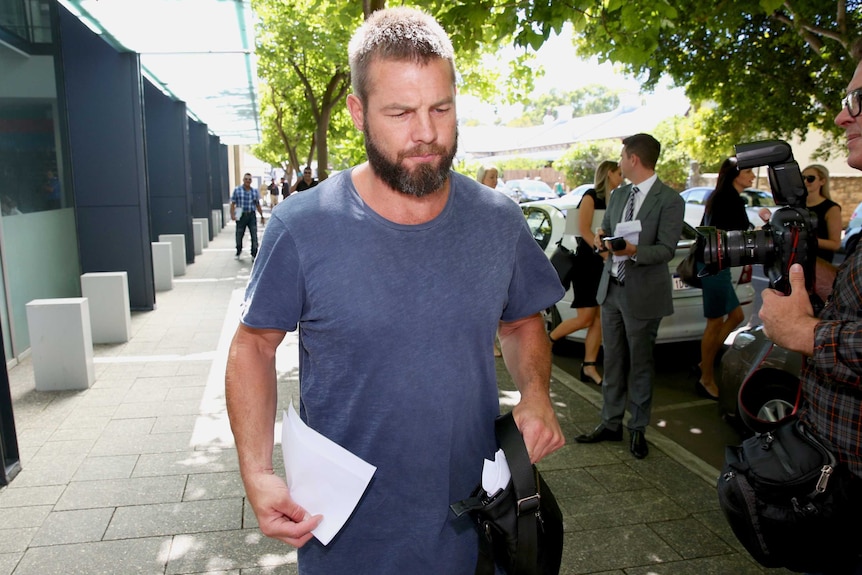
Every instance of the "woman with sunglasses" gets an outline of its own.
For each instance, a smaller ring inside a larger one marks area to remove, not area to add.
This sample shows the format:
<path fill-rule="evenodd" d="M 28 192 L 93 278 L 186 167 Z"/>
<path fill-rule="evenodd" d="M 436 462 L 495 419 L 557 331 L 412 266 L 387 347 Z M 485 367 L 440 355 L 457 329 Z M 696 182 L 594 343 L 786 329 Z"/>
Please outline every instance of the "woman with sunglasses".
<path fill-rule="evenodd" d="M 829 174 L 827 168 L 818 164 L 812 164 L 802 171 L 803 178 L 808 193 L 806 202 L 808 209 L 817 216 L 818 257 L 832 263 L 835 252 L 840 248 L 842 223 L 840 205 L 831 200 L 829 189 Z"/>

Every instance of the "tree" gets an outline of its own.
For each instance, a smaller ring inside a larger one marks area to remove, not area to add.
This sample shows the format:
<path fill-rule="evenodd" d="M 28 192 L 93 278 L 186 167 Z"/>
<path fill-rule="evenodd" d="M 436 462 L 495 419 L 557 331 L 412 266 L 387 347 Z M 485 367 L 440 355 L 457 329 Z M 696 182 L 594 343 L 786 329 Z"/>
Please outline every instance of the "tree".
<path fill-rule="evenodd" d="M 704 131 L 724 147 L 736 142 L 768 137 L 804 136 L 811 126 L 837 135 L 833 120 L 855 64 L 862 24 L 862 0 L 723 0 L 715 2 L 696 0 L 652 0 L 638 3 L 610 0 L 606 2 L 578 1 L 583 10 L 574 12 L 573 22 L 582 33 L 576 42 L 579 52 L 623 64 L 628 73 L 645 78 L 644 88 L 654 88 L 662 74 L 668 74 L 677 85 L 683 86 L 694 103 L 715 103 L 714 111 L 701 119 Z M 554 26 L 553 20 L 542 26 Z"/>
<path fill-rule="evenodd" d="M 259 19 L 257 38 L 258 73 L 265 84 L 266 98 L 262 98 L 264 128 L 267 132 L 263 143 L 254 150 L 257 155 L 269 159 L 280 156 L 282 166 L 286 163 L 297 172 L 302 164 L 309 164 L 316 155 L 319 178 L 325 178 L 330 163 L 328 137 L 331 125 L 346 122 L 343 102 L 350 85 L 350 77 L 345 48 L 353 31 L 362 22 L 363 12 L 353 3 L 322 2 L 315 0 L 253 0 L 253 7 Z M 378 4 L 366 1 L 368 9 Z M 300 158 L 302 149 L 307 152 Z"/>
<path fill-rule="evenodd" d="M 616 160 L 620 157 L 621 145 L 618 139 L 611 140 L 595 140 L 581 143 L 570 146 L 561 158 L 554 162 L 553 167 L 565 174 L 567 184 L 571 189 L 585 183 L 593 183 L 596 169 L 601 162 L 608 159 Z"/>
<path fill-rule="evenodd" d="M 550 114 L 553 118 L 558 119 L 558 109 L 562 107 L 571 109 L 573 117 L 577 117 L 611 111 L 619 105 L 619 98 L 618 93 L 600 85 L 593 84 L 570 92 L 559 93 L 554 89 L 533 99 L 529 99 L 524 102 L 524 113 L 522 118 L 514 121 L 514 125 L 529 126 L 541 125 L 545 116 Z"/>
<path fill-rule="evenodd" d="M 702 117 L 699 124 L 722 149 L 736 142 L 768 137 L 804 136 L 811 127 L 838 135 L 832 121 L 859 54 L 862 31 L 862 0 L 718 0 L 709 3 L 702 0 L 571 0 L 558 2 L 535 0 L 513 3 L 503 0 L 485 0 L 475 3 L 483 18 L 482 25 L 526 48 L 538 49 L 552 32 L 559 33 L 565 23 L 570 22 L 576 31 L 575 43 L 579 53 L 623 65 L 625 71 L 644 80 L 643 89 L 653 89 L 664 73 L 685 90 L 695 105 L 713 106 L 713 112 Z M 463 29 L 481 17 L 463 4 L 447 11 L 460 19 L 450 23 Z"/>

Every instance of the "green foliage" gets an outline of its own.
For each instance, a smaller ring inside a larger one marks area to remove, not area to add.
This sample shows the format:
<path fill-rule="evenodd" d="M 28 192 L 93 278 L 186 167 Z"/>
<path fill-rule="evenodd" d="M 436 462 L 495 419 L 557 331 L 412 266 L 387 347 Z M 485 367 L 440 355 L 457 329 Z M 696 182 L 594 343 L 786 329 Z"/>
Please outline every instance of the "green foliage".
<path fill-rule="evenodd" d="M 840 98 L 855 66 L 851 53 L 862 26 L 862 0 L 762 0 L 758 3 L 745 0 L 706 2 L 691 0 L 648 0 L 636 3 L 610 2 L 596 3 L 585 9 L 588 15 L 577 28 L 582 33 L 577 43 L 580 52 L 623 64 L 628 72 L 645 79 L 645 88 L 655 87 L 662 74 L 669 74 L 677 85 L 685 86 L 689 98 L 698 103 L 715 102 L 715 112 L 701 124 L 709 135 L 737 142 L 763 137 L 788 138 L 795 134 L 804 135 L 811 126 L 836 134 L 833 118 L 839 109 Z"/>
<path fill-rule="evenodd" d="M 590 85 L 570 92 L 560 93 L 553 89 L 537 98 L 523 102 L 524 106 L 524 113 L 522 117 L 513 121 L 509 126 L 534 126 L 541 125 L 545 116 L 549 114 L 558 120 L 558 107 L 569 107 L 572 111 L 572 116 L 576 117 L 612 111 L 619 105 L 619 91 L 613 91 L 601 85 Z"/>
<path fill-rule="evenodd" d="M 555 169 L 564 173 L 567 185 L 572 188 L 585 183 L 593 183 L 596 169 L 601 162 L 609 159 L 618 161 L 621 150 L 621 142 L 615 138 L 608 140 L 596 140 L 572 145 L 561 158 L 552 164 Z"/>
<path fill-rule="evenodd" d="M 278 159 L 280 164 L 289 164 L 294 171 L 315 158 L 324 171 L 329 164 L 328 139 L 332 133 L 343 135 L 345 131 L 344 98 L 349 87 L 349 76 L 346 47 L 353 30 L 363 21 L 361 4 L 328 2 L 319 0 L 253 0 L 253 7 L 259 20 L 256 32 L 258 76 L 263 80 L 262 119 L 265 134 L 261 143 L 253 149 L 255 154 L 268 160 Z"/>
<path fill-rule="evenodd" d="M 656 172 L 664 183 L 680 191 L 685 190 L 690 170 L 691 159 L 683 142 L 686 130 L 685 119 L 677 117 L 667 119 L 661 122 L 653 132 L 653 136 L 661 143 L 662 148 L 658 163 L 656 167 Z"/>

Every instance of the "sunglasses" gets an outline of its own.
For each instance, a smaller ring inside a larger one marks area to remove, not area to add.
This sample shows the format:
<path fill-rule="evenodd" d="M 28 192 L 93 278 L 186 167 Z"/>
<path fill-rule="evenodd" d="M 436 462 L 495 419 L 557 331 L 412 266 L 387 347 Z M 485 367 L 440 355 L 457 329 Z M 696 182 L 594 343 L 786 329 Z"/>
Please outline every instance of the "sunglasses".
<path fill-rule="evenodd" d="M 808 183 L 812 183 L 817 179 L 815 175 L 807 175 L 802 178 Z"/>
<path fill-rule="evenodd" d="M 858 88 L 848 93 L 842 100 L 842 105 L 853 118 L 858 117 L 862 112 L 862 88 Z"/>

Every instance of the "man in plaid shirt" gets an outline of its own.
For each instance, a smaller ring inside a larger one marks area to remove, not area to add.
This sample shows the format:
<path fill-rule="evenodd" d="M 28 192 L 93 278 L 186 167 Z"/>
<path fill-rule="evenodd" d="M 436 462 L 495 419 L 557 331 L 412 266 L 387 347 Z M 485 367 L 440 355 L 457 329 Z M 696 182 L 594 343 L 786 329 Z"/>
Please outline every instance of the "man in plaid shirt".
<path fill-rule="evenodd" d="M 803 400 L 799 415 L 802 421 L 822 439 L 831 444 L 833 451 L 857 478 L 862 478 L 862 249 L 858 249 L 837 268 L 818 260 L 816 290 L 827 302 L 819 317 L 815 317 L 806 291 L 803 268 L 795 263 L 790 270 L 791 295 L 786 296 L 775 290 L 765 289 L 760 313 L 766 335 L 778 345 L 803 354 L 807 359 L 801 373 Z M 862 62 L 860 62 L 850 83 L 835 123 L 845 130 L 848 150 L 848 164 L 862 171 Z M 862 558 L 846 570 L 830 571 L 829 575 L 856 575 L 862 573 Z M 855 483 L 857 491 L 862 491 L 860 482 Z"/>
<path fill-rule="evenodd" d="M 251 251 L 252 261 L 256 257 L 258 249 L 257 224 L 255 214 L 255 209 L 260 215 L 261 226 L 264 224 L 264 218 L 260 204 L 258 191 L 251 187 L 252 177 L 249 172 L 243 175 L 243 184 L 235 188 L 232 194 L 230 207 L 231 219 L 236 222 L 236 260 L 240 257 L 245 229 L 248 228 L 251 239 Z M 239 208 L 239 217 L 237 217 L 237 208 Z"/>

